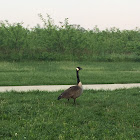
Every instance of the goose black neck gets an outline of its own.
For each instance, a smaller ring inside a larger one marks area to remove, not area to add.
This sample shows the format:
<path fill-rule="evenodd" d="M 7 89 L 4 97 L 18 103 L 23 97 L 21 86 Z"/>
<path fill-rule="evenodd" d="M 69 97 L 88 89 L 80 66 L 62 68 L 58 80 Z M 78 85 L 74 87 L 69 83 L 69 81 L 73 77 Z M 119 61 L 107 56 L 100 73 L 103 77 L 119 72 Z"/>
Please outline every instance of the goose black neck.
<path fill-rule="evenodd" d="M 77 78 L 77 86 L 80 81 L 79 76 L 79 71 L 76 70 Z"/>

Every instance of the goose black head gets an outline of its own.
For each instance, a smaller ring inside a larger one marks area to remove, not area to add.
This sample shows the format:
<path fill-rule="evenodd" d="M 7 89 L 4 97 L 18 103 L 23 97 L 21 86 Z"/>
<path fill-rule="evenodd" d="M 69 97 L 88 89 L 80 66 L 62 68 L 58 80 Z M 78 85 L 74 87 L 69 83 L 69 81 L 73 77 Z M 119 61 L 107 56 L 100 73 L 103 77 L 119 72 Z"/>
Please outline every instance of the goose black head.
<path fill-rule="evenodd" d="M 81 67 L 77 67 L 76 70 L 77 71 L 82 70 L 82 68 Z"/>

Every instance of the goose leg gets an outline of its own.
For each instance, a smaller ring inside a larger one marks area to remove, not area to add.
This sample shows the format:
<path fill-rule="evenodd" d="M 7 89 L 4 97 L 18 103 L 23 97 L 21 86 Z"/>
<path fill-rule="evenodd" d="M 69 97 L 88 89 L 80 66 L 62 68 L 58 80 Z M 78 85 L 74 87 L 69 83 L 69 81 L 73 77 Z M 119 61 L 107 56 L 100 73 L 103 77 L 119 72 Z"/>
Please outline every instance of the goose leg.
<path fill-rule="evenodd" d="M 77 99 L 74 99 L 74 105 L 76 100 Z"/>
<path fill-rule="evenodd" d="M 69 102 L 69 99 L 68 100 Z"/>

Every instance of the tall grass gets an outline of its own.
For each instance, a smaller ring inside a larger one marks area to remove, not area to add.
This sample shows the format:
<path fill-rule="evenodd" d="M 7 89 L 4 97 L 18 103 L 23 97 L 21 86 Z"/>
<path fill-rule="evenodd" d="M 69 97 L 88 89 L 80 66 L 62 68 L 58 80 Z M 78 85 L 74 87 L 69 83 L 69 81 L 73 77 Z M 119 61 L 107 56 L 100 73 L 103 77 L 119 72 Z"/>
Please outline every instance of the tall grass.
<path fill-rule="evenodd" d="M 48 14 L 46 19 L 40 14 L 39 16 L 44 24 L 42 28 L 39 24 L 33 28 L 25 28 L 21 23 L 17 23 L 11 24 L 7 21 L 0 22 L 0 60 L 11 60 L 15 61 L 30 60 L 58 60 L 56 61 L 64 60 L 68 60 L 72 61 L 77 60 L 100 61 L 140 61 L 140 29 L 136 28 L 135 30 L 120 30 L 116 28 L 107 29 L 102 31 L 95 27 L 90 30 L 86 30 L 78 25 L 71 25 L 67 17 L 64 22 L 60 22 L 60 25 L 56 25 Z"/>

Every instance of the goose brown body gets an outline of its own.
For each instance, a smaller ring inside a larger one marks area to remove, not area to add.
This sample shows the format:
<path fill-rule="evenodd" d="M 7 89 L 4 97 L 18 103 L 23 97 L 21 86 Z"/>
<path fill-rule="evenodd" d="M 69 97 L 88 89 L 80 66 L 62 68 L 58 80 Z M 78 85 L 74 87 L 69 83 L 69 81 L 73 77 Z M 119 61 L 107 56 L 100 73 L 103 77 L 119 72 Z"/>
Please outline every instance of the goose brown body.
<path fill-rule="evenodd" d="M 58 100 L 62 98 L 65 98 L 69 100 L 70 98 L 74 99 L 74 104 L 76 99 L 77 98 L 81 95 L 83 91 L 82 84 L 80 81 L 78 71 L 79 73 L 79 70 L 83 69 L 79 67 L 76 68 L 77 78 L 77 85 L 73 86 L 72 86 L 63 92 L 58 98 Z"/>
<path fill-rule="evenodd" d="M 80 86 L 73 86 L 71 87 L 66 90 L 60 95 L 62 99 L 63 98 L 70 99 L 71 98 L 75 99 L 81 95 L 83 90 Z"/>

